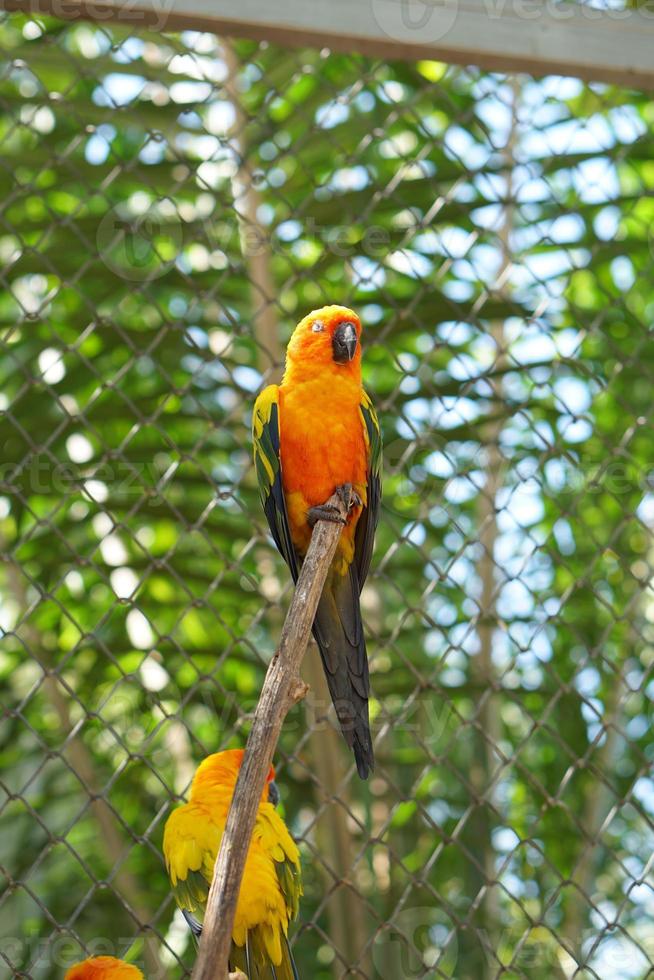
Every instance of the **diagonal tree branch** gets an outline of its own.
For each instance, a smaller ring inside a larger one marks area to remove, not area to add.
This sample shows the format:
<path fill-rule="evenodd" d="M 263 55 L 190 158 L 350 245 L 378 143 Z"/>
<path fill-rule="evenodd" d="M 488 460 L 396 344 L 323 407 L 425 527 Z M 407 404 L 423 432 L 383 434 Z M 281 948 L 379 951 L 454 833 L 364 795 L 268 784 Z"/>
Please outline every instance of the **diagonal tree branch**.
<path fill-rule="evenodd" d="M 214 980 L 226 977 L 236 907 L 244 868 L 260 800 L 285 716 L 293 705 L 304 697 L 309 688 L 300 678 L 299 670 L 308 642 L 317 606 L 340 535 L 342 525 L 332 522 L 319 521 L 316 525 L 283 628 L 278 648 L 269 665 L 253 721 L 214 871 L 213 882 L 209 893 L 199 953 L 193 975 L 194 980 Z M 345 518 L 345 507 L 339 496 L 335 493 L 328 502 Z"/>

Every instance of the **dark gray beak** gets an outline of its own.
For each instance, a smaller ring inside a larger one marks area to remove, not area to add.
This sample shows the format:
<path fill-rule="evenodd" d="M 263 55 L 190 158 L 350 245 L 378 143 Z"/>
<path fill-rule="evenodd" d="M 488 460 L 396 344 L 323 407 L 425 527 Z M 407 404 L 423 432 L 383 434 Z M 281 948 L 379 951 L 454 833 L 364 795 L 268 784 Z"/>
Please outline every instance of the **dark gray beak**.
<path fill-rule="evenodd" d="M 279 804 L 280 796 L 278 788 L 275 782 L 271 780 L 268 785 L 268 800 L 275 808 Z"/>
<path fill-rule="evenodd" d="M 352 360 L 355 354 L 357 345 L 357 338 L 356 329 L 353 323 L 348 320 L 339 324 L 333 335 L 332 341 L 334 361 L 338 363 L 346 363 Z"/>

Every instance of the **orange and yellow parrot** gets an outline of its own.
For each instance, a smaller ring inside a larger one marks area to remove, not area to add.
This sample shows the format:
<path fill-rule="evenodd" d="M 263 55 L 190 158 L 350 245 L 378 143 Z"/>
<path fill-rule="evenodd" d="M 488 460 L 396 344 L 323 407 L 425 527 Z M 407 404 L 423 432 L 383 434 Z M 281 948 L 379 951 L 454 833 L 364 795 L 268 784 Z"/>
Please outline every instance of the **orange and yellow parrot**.
<path fill-rule="evenodd" d="M 355 312 L 340 306 L 327 306 L 311 313 L 298 324 L 288 345 L 282 384 L 267 386 L 256 399 L 253 417 L 254 458 L 264 510 L 275 542 L 296 581 L 308 546 L 316 519 L 342 520 L 324 504 L 336 491 L 350 509 L 318 608 L 313 627 L 332 699 L 346 742 L 353 749 L 360 777 L 366 778 L 374 764 L 368 712 L 369 678 L 366 648 L 358 599 L 369 569 L 381 502 L 381 437 L 378 419 L 361 382 L 361 323 Z"/>
<path fill-rule="evenodd" d="M 289 921 L 296 917 L 302 892 L 299 851 L 275 807 L 278 797 L 271 766 L 260 803 L 240 889 L 232 937 L 230 969 L 240 969 L 252 980 L 298 980 L 287 939 Z M 165 826 L 163 842 L 164 857 L 176 901 L 195 935 L 199 936 L 202 927 L 193 914 L 205 908 L 214 867 L 243 755 L 243 750 L 228 750 L 208 756 L 199 766 L 192 782 L 189 801 L 172 812 Z"/>
<path fill-rule="evenodd" d="M 89 958 L 71 967 L 65 974 L 65 980 L 143 980 L 143 974 L 137 967 L 114 957 L 104 955 Z"/>

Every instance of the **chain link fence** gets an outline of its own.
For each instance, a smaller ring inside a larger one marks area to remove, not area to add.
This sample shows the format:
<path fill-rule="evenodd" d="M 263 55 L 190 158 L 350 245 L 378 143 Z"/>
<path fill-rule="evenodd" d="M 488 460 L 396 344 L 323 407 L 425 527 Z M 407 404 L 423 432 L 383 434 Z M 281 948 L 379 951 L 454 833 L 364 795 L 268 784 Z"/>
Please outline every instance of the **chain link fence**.
<path fill-rule="evenodd" d="M 304 662 L 312 693 L 287 718 L 276 759 L 283 812 L 301 846 L 306 890 L 292 942 L 302 978 L 591 978 L 629 980 L 654 976 L 652 701 L 653 321 L 654 114 L 648 94 L 558 77 L 509 77 L 427 61 L 407 63 L 184 33 L 174 35 L 0 14 L 0 446 L 0 601 L 3 703 L 0 798 L 1 962 L 6 975 L 52 980 L 85 954 L 107 952 L 137 961 L 149 978 L 185 975 L 194 960 L 188 932 L 174 909 L 161 856 L 162 825 L 204 754 L 243 743 L 290 595 L 289 577 L 267 534 L 251 462 L 249 423 L 255 393 L 278 374 L 291 328 L 308 310 L 333 301 L 354 307 L 364 320 L 364 380 L 378 408 L 385 439 L 383 511 L 373 568 L 363 596 L 374 699 L 371 703 L 377 767 L 368 784 L 360 783 L 334 724 L 315 649 Z"/>

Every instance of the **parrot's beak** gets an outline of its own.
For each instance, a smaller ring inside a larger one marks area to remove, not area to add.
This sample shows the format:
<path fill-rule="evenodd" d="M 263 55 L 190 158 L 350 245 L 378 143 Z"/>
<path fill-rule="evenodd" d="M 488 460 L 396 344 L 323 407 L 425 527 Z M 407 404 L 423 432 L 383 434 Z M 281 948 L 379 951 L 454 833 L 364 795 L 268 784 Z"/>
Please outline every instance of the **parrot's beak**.
<path fill-rule="evenodd" d="M 268 800 L 275 808 L 279 804 L 280 796 L 278 788 L 275 782 L 272 779 L 268 784 Z"/>
<path fill-rule="evenodd" d="M 339 324 L 332 337 L 333 357 L 334 361 L 338 363 L 346 363 L 352 360 L 355 354 L 358 340 L 355 325 L 351 322 L 347 321 Z"/>

